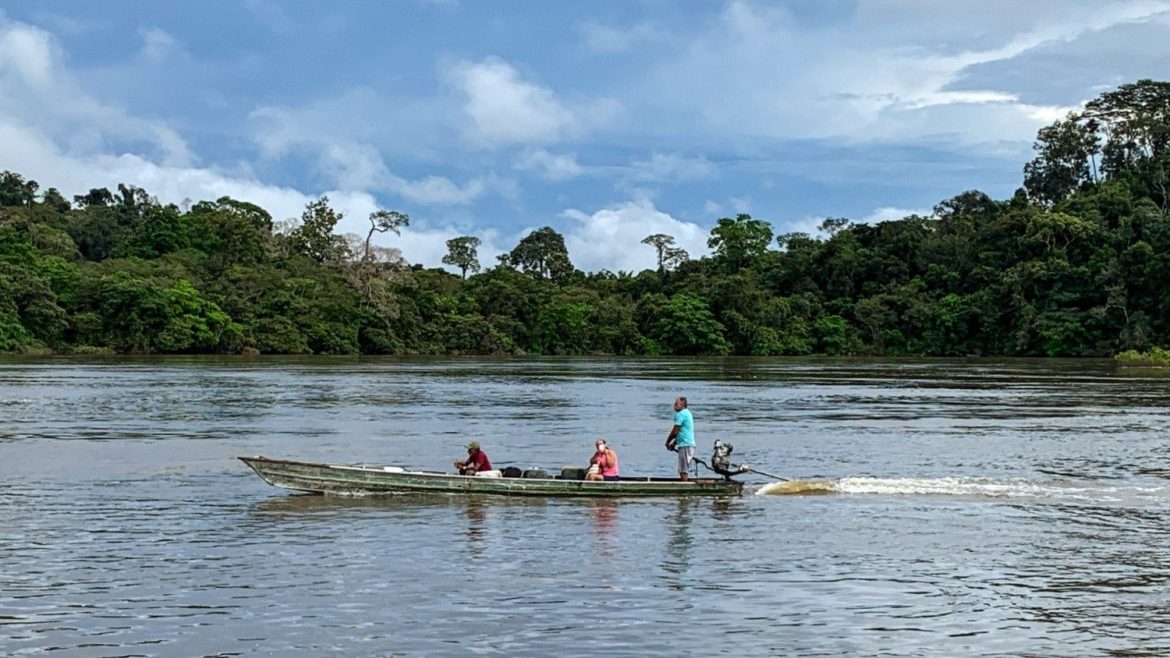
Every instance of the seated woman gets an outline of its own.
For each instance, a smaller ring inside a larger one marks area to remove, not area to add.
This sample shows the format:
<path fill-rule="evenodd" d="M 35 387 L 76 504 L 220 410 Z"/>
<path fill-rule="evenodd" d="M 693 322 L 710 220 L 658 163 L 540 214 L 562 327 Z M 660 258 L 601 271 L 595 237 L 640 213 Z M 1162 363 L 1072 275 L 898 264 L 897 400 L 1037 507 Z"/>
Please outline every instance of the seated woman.
<path fill-rule="evenodd" d="M 616 481 L 620 479 L 619 475 L 618 458 L 615 451 L 609 448 L 604 439 L 598 439 L 595 444 L 596 450 L 590 460 L 591 465 L 585 479 L 591 481 Z"/>

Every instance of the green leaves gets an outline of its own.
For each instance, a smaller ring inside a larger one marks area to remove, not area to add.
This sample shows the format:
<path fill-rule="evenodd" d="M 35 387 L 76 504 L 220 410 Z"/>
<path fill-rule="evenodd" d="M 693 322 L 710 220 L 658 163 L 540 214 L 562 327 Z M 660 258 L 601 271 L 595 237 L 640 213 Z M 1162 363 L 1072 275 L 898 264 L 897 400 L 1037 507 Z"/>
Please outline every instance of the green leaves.
<path fill-rule="evenodd" d="M 716 259 L 724 264 L 731 271 L 737 271 L 752 261 L 759 258 L 764 254 L 772 240 L 773 234 L 771 226 L 765 221 L 753 219 L 749 214 L 738 214 L 735 219 L 722 218 L 717 221 L 708 240 L 708 247 L 714 250 Z"/>
<path fill-rule="evenodd" d="M 684 293 L 672 297 L 662 310 L 660 315 L 653 324 L 652 337 L 674 354 L 687 355 L 720 355 L 729 353 L 730 349 L 724 337 L 725 328 L 712 314 L 705 301 L 691 294 Z"/>
<path fill-rule="evenodd" d="M 545 278 L 555 281 L 562 281 L 572 274 L 574 270 L 562 236 L 552 228 L 547 226 L 528 233 L 508 255 L 508 261 L 513 267 L 517 267 L 540 278 Z"/>
<path fill-rule="evenodd" d="M 447 240 L 448 254 L 441 259 L 443 263 L 460 268 L 462 277 L 466 278 L 468 270 L 474 273 L 481 271 L 477 250 L 480 244 L 480 239 L 472 236 L 461 236 Z"/>
<path fill-rule="evenodd" d="M 342 214 L 332 209 L 328 204 L 328 196 L 322 196 L 318 200 L 308 203 L 300 219 L 300 223 L 287 234 L 285 243 L 289 253 L 303 256 L 317 263 L 337 263 L 347 259 L 350 255 L 345 240 L 340 236 L 333 233 L 333 229 L 342 218 Z"/>
<path fill-rule="evenodd" d="M 398 233 L 411 219 L 398 211 L 374 211 L 366 237 L 335 234 L 341 216 L 324 197 L 309 203 L 296 224 L 275 231 L 272 217 L 258 205 L 226 197 L 196 203 L 188 210 L 160 203 L 139 187 L 95 188 L 68 201 L 60 192 L 11 172 L 0 173 L 0 351 L 113 349 L 124 352 L 377 353 L 779 355 L 820 354 L 1100 356 L 1127 349 L 1150 350 L 1170 337 L 1170 103 L 1170 83 L 1142 80 L 1111 91 L 1038 133 L 1035 159 L 1024 168 L 1023 189 L 1004 202 L 972 189 L 937 203 L 932 214 L 864 225 L 845 218 L 826 218 L 815 236 L 787 232 L 774 239 L 771 225 L 745 214 L 715 220 L 707 242 L 714 254 L 692 261 L 669 234 L 650 234 L 640 242 L 654 249 L 656 267 L 639 273 L 576 273 L 561 234 L 547 226 L 533 231 L 485 271 L 479 263 L 480 238 L 469 235 L 449 239 L 443 262 L 461 273 L 407 266 L 397 250 L 371 245 L 374 232 Z M 612 249 L 643 249 L 637 244 L 613 244 Z"/>

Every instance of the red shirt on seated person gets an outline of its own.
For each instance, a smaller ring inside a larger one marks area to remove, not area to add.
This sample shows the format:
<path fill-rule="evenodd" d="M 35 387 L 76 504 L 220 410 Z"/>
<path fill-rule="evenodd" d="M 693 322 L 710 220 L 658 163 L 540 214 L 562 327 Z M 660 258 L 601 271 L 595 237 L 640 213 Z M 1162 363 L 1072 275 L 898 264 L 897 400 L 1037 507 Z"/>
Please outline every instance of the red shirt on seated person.
<path fill-rule="evenodd" d="M 478 473 L 492 470 L 492 465 L 487 455 L 482 451 L 478 442 L 473 441 L 466 445 L 468 453 L 468 460 L 456 460 L 454 464 L 461 475 L 475 475 Z"/>

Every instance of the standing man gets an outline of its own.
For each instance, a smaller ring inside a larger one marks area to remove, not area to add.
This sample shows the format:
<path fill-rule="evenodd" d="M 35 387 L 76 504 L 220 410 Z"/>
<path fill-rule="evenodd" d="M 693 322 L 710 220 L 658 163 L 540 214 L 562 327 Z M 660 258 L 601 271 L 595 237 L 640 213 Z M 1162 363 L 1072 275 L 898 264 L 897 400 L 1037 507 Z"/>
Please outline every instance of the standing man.
<path fill-rule="evenodd" d="M 693 417 L 689 410 L 686 397 L 677 397 L 673 407 L 675 412 L 674 423 L 666 441 L 666 448 L 677 452 L 678 462 L 679 479 L 687 482 L 689 468 L 694 458 L 695 443 Z"/>

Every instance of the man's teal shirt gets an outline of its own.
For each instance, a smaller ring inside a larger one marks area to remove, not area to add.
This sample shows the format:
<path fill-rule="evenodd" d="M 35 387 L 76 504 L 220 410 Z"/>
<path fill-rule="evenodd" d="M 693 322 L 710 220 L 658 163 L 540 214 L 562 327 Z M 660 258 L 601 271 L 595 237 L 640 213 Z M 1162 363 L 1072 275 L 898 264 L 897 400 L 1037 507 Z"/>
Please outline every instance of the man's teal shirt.
<path fill-rule="evenodd" d="M 693 417 L 689 409 L 682 409 L 675 414 L 674 424 L 680 427 L 676 437 L 676 447 L 694 447 L 695 445 Z"/>

